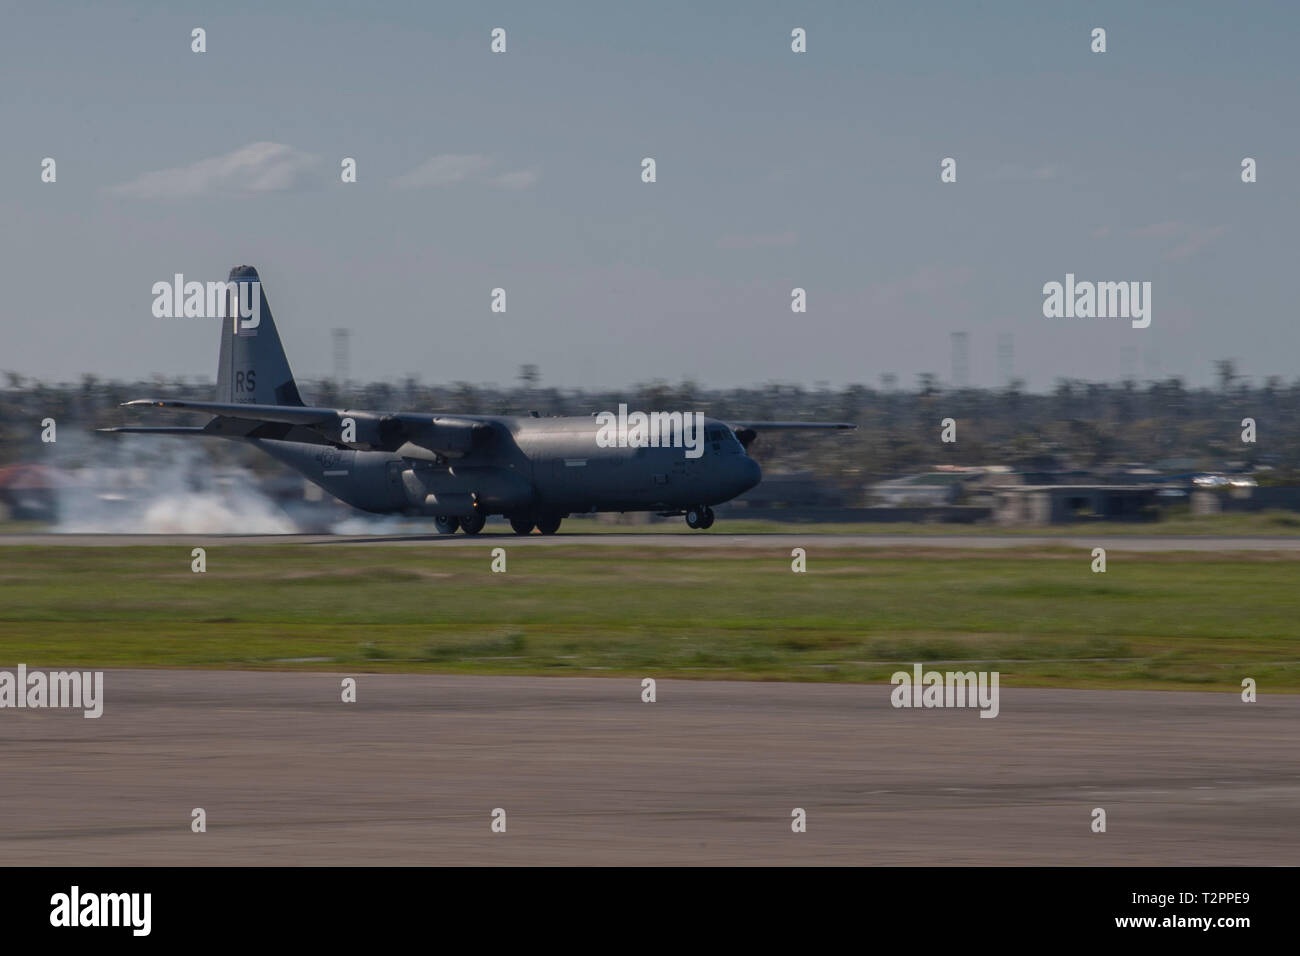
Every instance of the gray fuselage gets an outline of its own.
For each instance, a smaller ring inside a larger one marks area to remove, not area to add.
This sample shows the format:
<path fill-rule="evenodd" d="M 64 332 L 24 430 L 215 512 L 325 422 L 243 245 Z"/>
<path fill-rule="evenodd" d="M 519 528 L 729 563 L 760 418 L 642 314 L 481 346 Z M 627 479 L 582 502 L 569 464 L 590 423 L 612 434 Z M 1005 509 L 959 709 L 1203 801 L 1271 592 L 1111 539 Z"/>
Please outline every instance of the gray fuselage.
<path fill-rule="evenodd" d="M 697 458 L 684 447 L 602 447 L 597 439 L 600 430 L 595 417 L 458 416 L 488 426 L 463 456 L 450 459 L 408 446 L 396 452 L 357 450 L 312 442 L 249 437 L 248 441 L 297 471 L 342 501 L 369 512 L 420 515 L 501 514 L 509 516 L 564 515 L 603 511 L 642 511 L 677 513 L 693 506 L 707 506 L 725 502 L 758 485 L 762 471 L 726 424 L 706 417 Z"/>

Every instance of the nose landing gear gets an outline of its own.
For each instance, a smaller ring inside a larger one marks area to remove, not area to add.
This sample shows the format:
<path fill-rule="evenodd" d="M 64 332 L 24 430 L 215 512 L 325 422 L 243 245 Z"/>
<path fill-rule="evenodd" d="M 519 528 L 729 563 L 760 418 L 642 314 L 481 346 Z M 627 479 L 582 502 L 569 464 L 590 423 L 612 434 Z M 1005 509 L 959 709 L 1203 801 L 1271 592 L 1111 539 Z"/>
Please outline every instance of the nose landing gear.
<path fill-rule="evenodd" d="M 707 529 L 713 525 L 715 516 L 713 510 L 707 506 L 698 506 L 687 509 L 684 517 L 689 528 L 702 530 Z"/>

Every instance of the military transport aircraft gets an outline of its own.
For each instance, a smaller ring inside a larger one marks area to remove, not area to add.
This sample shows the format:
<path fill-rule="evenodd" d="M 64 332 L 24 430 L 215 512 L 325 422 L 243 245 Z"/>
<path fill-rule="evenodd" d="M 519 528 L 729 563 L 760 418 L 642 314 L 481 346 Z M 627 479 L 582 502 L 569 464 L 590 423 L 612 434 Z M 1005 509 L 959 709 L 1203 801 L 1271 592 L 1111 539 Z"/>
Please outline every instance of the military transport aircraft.
<path fill-rule="evenodd" d="M 645 429 L 629 434 L 623 417 L 612 427 L 613 413 L 575 417 L 448 415 L 305 407 L 295 383 L 255 268 L 241 265 L 231 270 L 220 311 L 231 318 L 222 321 L 216 402 L 145 399 L 125 403 L 125 407 L 149 406 L 213 414 L 205 425 L 192 427 L 121 427 L 101 429 L 106 432 L 220 437 L 250 442 L 348 504 L 372 513 L 432 516 L 440 533 L 478 534 L 490 514 L 505 515 L 516 534 L 555 534 L 563 518 L 578 513 L 646 511 L 665 516 L 684 515 L 688 527 L 706 529 L 714 522 L 712 506 L 729 500 L 758 485 L 762 472 L 746 450 L 759 431 L 767 429 L 848 429 L 849 423 L 769 422 L 723 422 L 690 413 L 663 416 L 659 447 L 646 447 Z M 261 309 L 241 318 L 240 299 Z"/>

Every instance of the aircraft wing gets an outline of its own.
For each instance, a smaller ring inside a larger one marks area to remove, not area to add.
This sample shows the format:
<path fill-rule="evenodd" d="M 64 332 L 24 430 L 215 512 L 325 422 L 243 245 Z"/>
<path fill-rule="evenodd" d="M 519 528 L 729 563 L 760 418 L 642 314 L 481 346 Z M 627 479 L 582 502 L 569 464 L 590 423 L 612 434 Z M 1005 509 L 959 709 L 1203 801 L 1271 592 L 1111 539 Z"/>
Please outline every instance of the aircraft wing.
<path fill-rule="evenodd" d="M 123 403 L 123 407 L 155 407 L 209 413 L 220 417 L 205 427 L 190 430 L 168 429 L 171 434 L 221 434 L 228 430 L 212 425 L 231 420 L 260 424 L 299 426 L 310 429 L 329 442 L 343 448 L 397 452 L 409 457 L 430 457 L 429 453 L 449 457 L 462 457 L 492 430 L 490 426 L 473 419 L 412 413 L 381 413 L 331 408 L 174 400 L 143 399 Z M 352 420 L 352 440 L 344 441 L 344 419 Z M 112 431 L 129 432 L 141 429 L 123 427 Z M 273 437 L 250 432 L 251 437 Z"/>
<path fill-rule="evenodd" d="M 728 421 L 728 425 L 733 431 L 743 447 L 747 449 L 761 431 L 778 430 L 849 430 L 856 429 L 857 425 L 853 423 L 837 422 L 773 421 Z"/>
<path fill-rule="evenodd" d="M 726 423 L 733 429 L 771 430 L 796 429 L 835 429 L 848 430 L 857 429 L 857 425 L 853 423 L 837 422 L 776 421 L 730 421 Z"/>

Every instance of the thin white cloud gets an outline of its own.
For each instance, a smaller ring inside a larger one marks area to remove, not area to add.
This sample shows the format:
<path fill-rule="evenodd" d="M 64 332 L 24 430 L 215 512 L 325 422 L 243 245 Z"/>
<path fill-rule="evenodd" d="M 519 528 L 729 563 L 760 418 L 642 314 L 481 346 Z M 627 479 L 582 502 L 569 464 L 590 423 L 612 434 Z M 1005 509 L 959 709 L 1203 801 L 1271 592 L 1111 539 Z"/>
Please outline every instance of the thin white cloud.
<path fill-rule="evenodd" d="M 420 166 L 396 178 L 394 184 L 403 188 L 417 188 L 444 185 L 465 181 L 485 171 L 492 164 L 488 157 L 480 155 L 442 154 L 431 158 Z"/>
<path fill-rule="evenodd" d="M 1064 171 L 1056 164 L 1046 164 L 1035 167 L 1026 166 L 1021 164 L 1010 163 L 1001 165 L 995 175 L 997 179 L 1005 181 L 1034 182 L 1050 181 L 1060 178 Z"/>
<path fill-rule="evenodd" d="M 1165 254 L 1165 260 L 1180 260 L 1192 256 L 1227 232 L 1227 226 L 1223 225 L 1208 227 L 1196 227 L 1188 234 L 1184 240 Z"/>
<path fill-rule="evenodd" d="M 539 180 L 540 174 L 534 169 L 526 169 L 496 173 L 492 171 L 497 162 L 493 158 L 479 154 L 441 154 L 433 157 L 414 169 L 395 178 L 392 183 L 399 188 L 428 188 L 466 182 L 476 182 L 500 188 L 514 190 L 529 188 Z"/>
<path fill-rule="evenodd" d="M 490 184 L 505 189 L 516 190 L 529 188 L 539 180 L 540 175 L 536 169 L 525 169 L 517 171 L 509 172 L 491 178 L 486 181 Z"/>
<path fill-rule="evenodd" d="M 190 198 L 210 195 L 257 194 L 292 189 L 302 181 L 303 175 L 318 166 L 320 158 L 285 145 L 271 142 L 255 142 L 220 156 L 204 159 L 188 165 L 144 173 L 135 179 L 109 188 L 111 194 L 127 198 L 158 199 Z"/>
<path fill-rule="evenodd" d="M 1139 238 L 1157 238 L 1162 239 L 1175 238 L 1184 234 L 1188 228 L 1185 224 L 1175 221 L 1156 223 L 1134 229 L 1134 235 Z"/>
<path fill-rule="evenodd" d="M 790 231 L 779 233 L 763 233 L 730 235 L 720 238 L 716 244 L 718 248 L 732 250 L 746 250 L 750 249 L 792 246 L 798 244 L 798 233 Z"/>
<path fill-rule="evenodd" d="M 953 267 L 925 266 L 908 275 L 869 287 L 868 297 L 876 306 L 888 306 L 904 300 L 916 298 L 922 301 L 930 301 L 938 297 L 954 294 L 956 290 L 970 282 L 976 275 L 974 268 L 966 266 Z"/>
<path fill-rule="evenodd" d="M 1133 235 L 1138 238 L 1175 241 L 1175 245 L 1164 253 L 1163 258 L 1167 261 L 1176 261 L 1191 257 L 1227 232 L 1227 225 L 1203 226 L 1174 221 L 1146 225 L 1133 231 Z"/>

